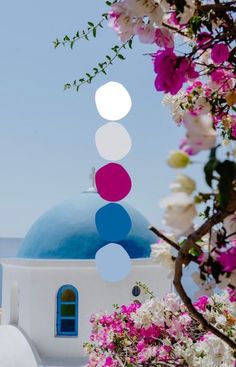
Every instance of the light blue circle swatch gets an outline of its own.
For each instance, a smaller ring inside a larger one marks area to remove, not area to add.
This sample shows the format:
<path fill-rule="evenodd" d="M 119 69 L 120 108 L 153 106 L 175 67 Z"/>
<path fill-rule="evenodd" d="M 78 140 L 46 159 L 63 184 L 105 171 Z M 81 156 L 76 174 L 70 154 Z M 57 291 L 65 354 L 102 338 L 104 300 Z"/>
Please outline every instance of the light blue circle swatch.
<path fill-rule="evenodd" d="M 103 280 L 109 282 L 119 282 L 127 277 L 131 269 L 131 262 L 130 258 L 128 254 L 123 247 L 115 243 L 110 243 L 98 250 L 95 257 L 96 267 L 98 273 Z"/>
<path fill-rule="evenodd" d="M 126 210 L 120 205 L 115 203 L 109 203 L 101 208 L 96 212 L 95 219 L 97 230 L 102 239 L 111 242 L 116 242 L 121 240 L 125 238 L 131 230 L 132 224 L 130 217 Z"/>

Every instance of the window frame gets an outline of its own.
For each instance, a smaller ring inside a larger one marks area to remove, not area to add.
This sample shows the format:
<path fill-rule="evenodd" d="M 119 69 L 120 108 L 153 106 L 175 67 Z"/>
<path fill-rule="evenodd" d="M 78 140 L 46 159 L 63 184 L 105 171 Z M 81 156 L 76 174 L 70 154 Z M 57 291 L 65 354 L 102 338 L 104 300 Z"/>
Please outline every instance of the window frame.
<path fill-rule="evenodd" d="M 77 337 L 78 335 L 78 317 L 79 299 L 79 295 L 78 291 L 75 287 L 70 284 L 66 284 L 62 286 L 58 290 L 57 294 L 56 307 L 56 336 L 61 337 Z M 61 311 L 62 307 L 61 306 L 64 305 L 74 305 L 75 307 L 75 315 L 73 316 L 62 316 Z M 61 328 L 62 320 L 74 320 L 75 324 L 75 330 L 73 331 L 62 331 Z M 62 301 L 61 298 L 64 291 L 68 290 L 68 289 L 73 291 L 75 295 L 75 301 Z"/>

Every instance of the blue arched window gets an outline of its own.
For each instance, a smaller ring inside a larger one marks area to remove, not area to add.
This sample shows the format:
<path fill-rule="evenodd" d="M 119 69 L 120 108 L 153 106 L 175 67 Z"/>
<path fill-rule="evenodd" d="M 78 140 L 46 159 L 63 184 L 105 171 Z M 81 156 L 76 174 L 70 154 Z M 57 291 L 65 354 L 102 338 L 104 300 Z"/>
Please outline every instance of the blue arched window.
<path fill-rule="evenodd" d="M 63 285 L 59 290 L 57 296 L 57 322 L 56 326 L 57 330 L 57 336 L 78 336 L 78 299 L 79 297 L 77 289 L 71 285 Z"/>

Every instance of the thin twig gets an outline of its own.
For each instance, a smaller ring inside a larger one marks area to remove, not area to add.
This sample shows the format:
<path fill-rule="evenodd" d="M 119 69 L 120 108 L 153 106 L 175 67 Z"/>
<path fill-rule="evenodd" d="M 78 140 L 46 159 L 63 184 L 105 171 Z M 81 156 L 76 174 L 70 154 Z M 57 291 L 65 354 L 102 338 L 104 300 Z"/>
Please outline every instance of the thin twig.
<path fill-rule="evenodd" d="M 149 226 L 149 230 L 150 230 L 154 233 L 159 237 L 161 238 L 171 246 L 178 251 L 180 250 L 180 249 L 179 245 L 167 237 L 161 232 L 156 228 L 153 226 Z"/>

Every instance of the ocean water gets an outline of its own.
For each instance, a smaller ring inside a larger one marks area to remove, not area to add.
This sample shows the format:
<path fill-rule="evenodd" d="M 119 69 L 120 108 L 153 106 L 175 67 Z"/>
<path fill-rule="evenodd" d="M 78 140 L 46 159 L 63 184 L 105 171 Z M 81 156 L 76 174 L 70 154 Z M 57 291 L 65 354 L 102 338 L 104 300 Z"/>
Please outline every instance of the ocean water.
<path fill-rule="evenodd" d="M 17 254 L 21 244 L 22 240 L 22 238 L 0 238 L 0 259 L 3 258 L 15 257 Z M 2 267 L 0 264 L 0 306 L 1 308 L 2 296 Z"/>

